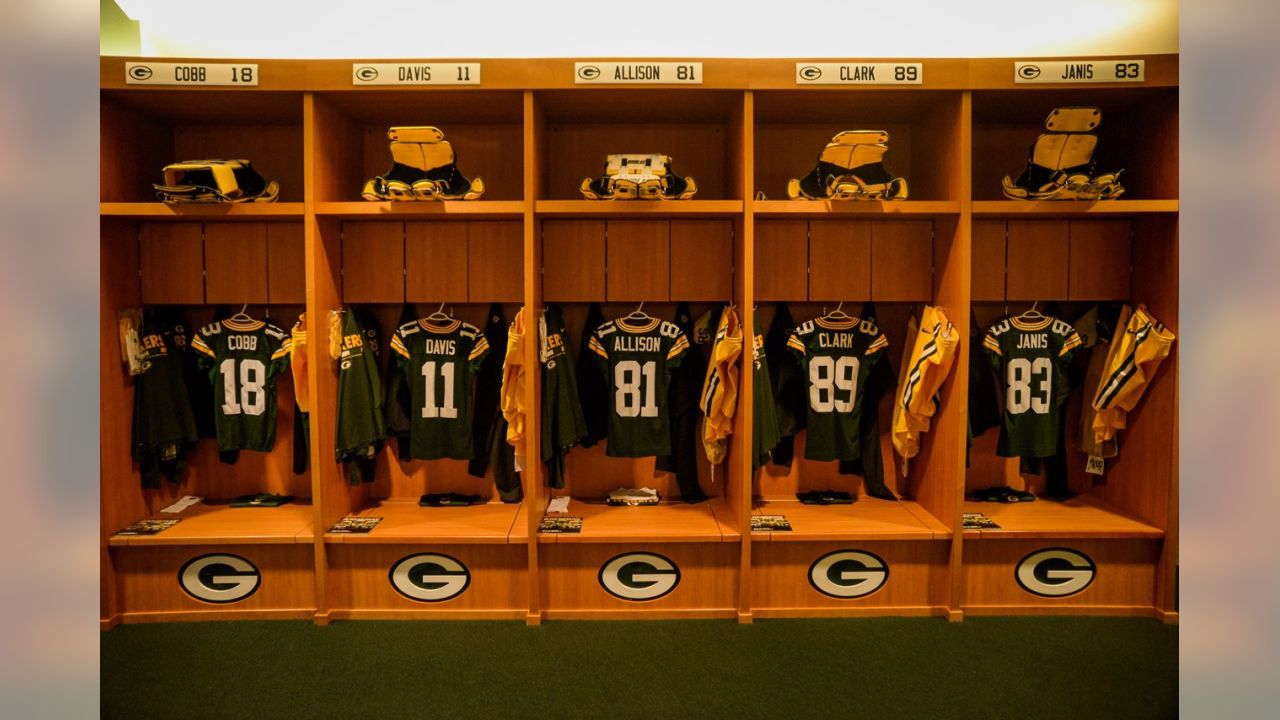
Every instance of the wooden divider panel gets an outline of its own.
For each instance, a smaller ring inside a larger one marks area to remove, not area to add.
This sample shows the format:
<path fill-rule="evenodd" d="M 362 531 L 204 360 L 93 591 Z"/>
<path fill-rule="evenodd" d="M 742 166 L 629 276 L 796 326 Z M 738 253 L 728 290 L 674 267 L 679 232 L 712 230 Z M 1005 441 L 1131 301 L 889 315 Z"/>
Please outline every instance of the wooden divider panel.
<path fill-rule="evenodd" d="M 388 303 L 404 302 L 405 295 L 405 225 L 399 222 L 347 222 L 342 225 L 341 273 L 342 277 L 342 298 L 343 302 Z"/>
<path fill-rule="evenodd" d="M 760 220 L 755 222 L 754 243 L 755 296 L 758 300 L 773 301 L 800 301 L 807 299 L 808 285 L 808 273 L 807 225 L 806 221 L 770 221 Z"/>
<path fill-rule="evenodd" d="M 302 223 L 268 223 L 267 228 L 267 251 L 268 293 L 269 301 L 273 303 L 287 303 L 300 305 L 306 303 L 305 280 L 305 264 L 304 229 Z"/>
<path fill-rule="evenodd" d="M 1130 274 L 1133 228 L 1130 220 L 1090 221 L 1074 221 L 1070 222 L 1069 298 L 1073 300 L 1126 300 L 1130 294 Z"/>
<path fill-rule="evenodd" d="M 406 222 L 405 227 L 404 257 L 405 261 L 405 300 L 409 302 L 462 302 L 468 298 L 468 229 L 464 222 Z"/>
<path fill-rule="evenodd" d="M 668 221 L 623 221 L 611 220 L 606 223 L 607 244 L 607 300 L 613 302 L 645 301 L 662 302 L 670 300 L 670 227 Z"/>
<path fill-rule="evenodd" d="M 933 263 L 933 225 L 927 221 L 883 221 L 873 223 L 871 233 L 872 299 L 889 301 L 929 301 L 933 295 L 932 281 Z"/>
<path fill-rule="evenodd" d="M 809 225 L 809 278 L 808 299 L 816 301 L 864 301 L 872 298 L 872 224 L 863 222 L 837 221 L 811 221 Z"/>
<path fill-rule="evenodd" d="M 1068 221 L 1042 220 L 1028 221 L 1012 220 L 1008 224 L 1007 249 L 1007 299 L 1013 301 L 1066 299 L 1068 295 L 1069 240 L 1069 225 Z"/>
<path fill-rule="evenodd" d="M 523 299 L 523 241 L 521 223 L 512 221 L 472 221 L 467 223 L 468 273 L 468 297 L 471 302 L 491 302 L 520 303 Z"/>
<path fill-rule="evenodd" d="M 139 226 L 142 291 L 142 302 L 146 304 L 199 304 L 204 302 L 204 268 L 202 226 L 198 223 L 144 223 Z"/>
<path fill-rule="evenodd" d="M 735 268 L 732 223 L 724 220 L 671 220 L 670 225 L 670 299 L 675 300 L 698 301 L 721 301 L 731 296 L 734 273 L 740 269 Z"/>
<path fill-rule="evenodd" d="M 268 265 L 267 226 L 263 223 L 209 223 L 204 226 L 205 303 L 264 303 L 268 301 Z"/>
<path fill-rule="evenodd" d="M 985 301 L 1001 301 L 1005 299 L 1006 247 L 1006 235 L 1007 223 L 1002 220 L 997 221 L 973 221 L 972 226 L 972 300 L 976 302 Z"/>
<path fill-rule="evenodd" d="M 542 222 L 543 284 L 543 301 L 548 302 L 563 302 L 601 300 L 605 295 L 605 222 L 592 220 L 547 220 Z"/>

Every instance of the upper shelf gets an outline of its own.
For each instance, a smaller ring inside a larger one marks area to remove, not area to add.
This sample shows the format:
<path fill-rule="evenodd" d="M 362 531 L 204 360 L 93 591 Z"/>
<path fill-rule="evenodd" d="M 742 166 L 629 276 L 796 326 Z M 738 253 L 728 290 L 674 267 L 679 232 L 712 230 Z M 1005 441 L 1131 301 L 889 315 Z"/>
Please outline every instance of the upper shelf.
<path fill-rule="evenodd" d="M 360 201 L 320 202 L 316 204 L 316 215 L 346 219 L 368 219 L 380 217 L 402 219 L 448 219 L 521 218 L 524 211 L 524 201 L 512 200 L 477 200 L 471 201 L 415 202 L 376 202 Z"/>
<path fill-rule="evenodd" d="M 744 208 L 742 200 L 704 200 L 658 201 L 633 200 L 619 201 L 565 200 L 539 200 L 534 207 L 539 215 L 566 217 L 654 217 L 723 216 L 741 214 Z"/>
<path fill-rule="evenodd" d="M 489 503 L 460 507 L 419 507 L 417 498 L 393 498 L 375 502 L 355 515 L 382 518 L 382 522 L 367 534 L 325 534 L 325 541 L 330 543 L 375 544 L 411 544 L 422 543 L 445 544 L 505 544 L 511 542 L 522 542 L 527 536 L 527 528 L 523 521 L 516 527 L 522 504 Z"/>
<path fill-rule="evenodd" d="M 210 545 L 309 543 L 313 541 L 313 507 L 295 502 L 277 507 L 249 507 L 235 508 L 225 504 L 213 505 L 200 503 L 178 514 L 157 514 L 154 519 L 167 519 L 180 518 L 181 522 L 155 535 L 141 536 L 111 536 L 108 543 L 112 546 Z"/>
<path fill-rule="evenodd" d="M 976 216 L 1023 216 L 1027 215 L 1041 217 L 1073 217 L 1083 215 L 1129 215 L 1175 213 L 1179 212 L 1179 201 L 1175 199 L 1171 200 L 1137 200 L 1118 199 L 1095 202 L 1073 201 L 1034 201 L 1006 200 L 974 201 L 972 213 Z"/>
<path fill-rule="evenodd" d="M 753 539 L 778 542 L 789 541 L 864 540 L 925 540 L 948 539 L 952 534 L 949 528 L 926 511 L 917 503 L 905 500 L 896 502 L 881 500 L 863 496 L 852 504 L 824 506 L 807 505 L 796 500 L 768 500 L 753 508 L 753 514 L 785 516 L 792 527 L 792 531 L 770 532 L 752 532 Z"/>
<path fill-rule="evenodd" d="M 180 220 L 197 219 L 202 221 L 223 220 L 302 219 L 304 212 L 303 203 L 294 202 L 226 204 L 204 204 L 200 203 L 178 204 L 169 204 L 158 202 L 101 202 L 100 215 L 104 217 L 115 217 L 151 220 Z"/>
<path fill-rule="evenodd" d="M 753 213 L 758 216 L 799 217 L 902 215 L 923 215 L 930 216 L 959 214 L 961 204 L 957 201 L 821 201 L 799 200 L 759 200 L 753 202 Z"/>
<path fill-rule="evenodd" d="M 729 542 L 738 540 L 741 534 L 732 526 L 732 514 L 727 504 L 719 499 L 697 504 L 666 502 L 651 506 L 631 507 L 609 506 L 604 501 L 586 502 L 573 497 L 567 513 L 550 517 L 582 517 L 583 525 L 580 533 L 553 534 L 541 533 L 538 539 L 540 543 L 586 543 L 697 542 Z"/>

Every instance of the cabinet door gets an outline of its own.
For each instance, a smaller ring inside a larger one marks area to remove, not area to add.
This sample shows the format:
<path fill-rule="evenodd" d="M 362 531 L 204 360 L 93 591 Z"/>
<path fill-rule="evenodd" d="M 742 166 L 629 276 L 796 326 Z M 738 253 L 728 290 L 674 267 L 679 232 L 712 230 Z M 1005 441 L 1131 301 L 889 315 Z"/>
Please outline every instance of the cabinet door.
<path fill-rule="evenodd" d="M 404 222 L 345 222 L 342 227 L 342 254 L 343 298 L 344 302 L 377 303 L 392 303 L 403 302 L 405 298 L 405 261 Z"/>
<path fill-rule="evenodd" d="M 812 301 L 865 301 L 871 298 L 871 227 L 869 223 L 848 221 L 811 221 L 809 225 L 809 255 L 808 298 Z"/>
<path fill-rule="evenodd" d="M 755 281 L 755 296 L 758 301 L 804 301 L 808 296 L 808 222 L 787 220 L 783 221 L 758 221 L 755 226 L 754 247 Z"/>
<path fill-rule="evenodd" d="M 260 304 L 268 302 L 267 239 L 266 223 L 207 223 L 204 228 L 205 303 L 242 303 Z"/>
<path fill-rule="evenodd" d="M 1000 301 L 1005 299 L 1006 241 L 1006 221 L 974 221 L 972 227 L 972 300 L 977 301 Z"/>
<path fill-rule="evenodd" d="M 930 301 L 932 297 L 933 249 L 933 227 L 931 221 L 879 221 L 872 224 L 872 299 L 891 301 Z"/>
<path fill-rule="evenodd" d="M 469 301 L 474 302 L 493 302 L 522 303 L 524 286 L 523 241 L 522 223 L 506 221 L 475 221 L 468 224 Z"/>
<path fill-rule="evenodd" d="M 1011 220 L 1008 224 L 1007 249 L 1007 299 L 1011 301 L 1040 300 L 1059 300 L 1068 298 L 1069 229 L 1067 221 L 1047 220 Z"/>
<path fill-rule="evenodd" d="M 467 223 L 455 221 L 431 221 L 427 222 L 408 222 L 405 226 L 405 298 L 407 302 L 466 302 L 468 295 L 468 252 Z"/>
<path fill-rule="evenodd" d="M 1117 300 L 1130 298 L 1130 276 L 1132 249 L 1132 223 L 1128 220 L 1074 221 L 1070 221 L 1070 256 L 1069 295 L 1071 300 Z"/>
<path fill-rule="evenodd" d="M 270 303 L 306 304 L 304 230 L 300 223 L 268 223 L 267 228 L 267 252 L 268 292 Z"/>
<path fill-rule="evenodd" d="M 666 301 L 670 299 L 670 225 L 668 221 L 609 221 L 606 226 L 607 270 L 606 296 L 609 301 Z"/>
<path fill-rule="evenodd" d="M 675 300 L 700 301 L 729 301 L 732 296 L 734 261 L 732 222 L 725 220 L 671 220 L 670 225 L 670 299 Z"/>
<path fill-rule="evenodd" d="M 203 251 L 202 226 L 198 223 L 144 223 L 139 226 L 142 302 L 146 304 L 200 304 L 204 302 Z"/>
<path fill-rule="evenodd" d="M 549 220 L 542 223 L 543 261 L 543 293 L 545 302 L 602 301 L 605 299 L 605 222 L 593 220 Z"/>

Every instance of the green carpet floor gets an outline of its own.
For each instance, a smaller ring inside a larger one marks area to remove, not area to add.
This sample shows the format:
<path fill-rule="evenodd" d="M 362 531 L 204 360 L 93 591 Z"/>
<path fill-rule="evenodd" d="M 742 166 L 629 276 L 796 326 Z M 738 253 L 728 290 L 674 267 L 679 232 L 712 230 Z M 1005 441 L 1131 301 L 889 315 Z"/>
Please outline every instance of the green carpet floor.
<path fill-rule="evenodd" d="M 619 622 L 555 622 L 534 629 L 515 622 L 344 622 L 321 628 L 305 622 L 242 622 L 122 626 L 102 635 L 102 706 L 104 718 L 519 718 L 874 719 L 886 718 L 1161 719 L 1177 716 L 1177 630 L 1150 620 L 1099 618 L 972 618 L 956 625 L 932 619 L 771 620 L 744 627 L 730 621 Z"/>

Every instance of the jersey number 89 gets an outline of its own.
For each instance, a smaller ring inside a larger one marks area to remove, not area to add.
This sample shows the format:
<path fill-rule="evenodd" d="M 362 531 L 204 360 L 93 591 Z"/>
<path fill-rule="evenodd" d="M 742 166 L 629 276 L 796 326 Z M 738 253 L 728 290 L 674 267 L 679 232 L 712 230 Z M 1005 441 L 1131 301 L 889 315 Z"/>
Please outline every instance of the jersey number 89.
<path fill-rule="evenodd" d="M 823 413 L 836 412 L 846 413 L 852 411 L 856 395 L 856 387 L 859 362 L 856 357 L 848 356 L 837 358 L 826 356 L 813 357 L 809 364 L 810 406 L 813 412 Z"/>

